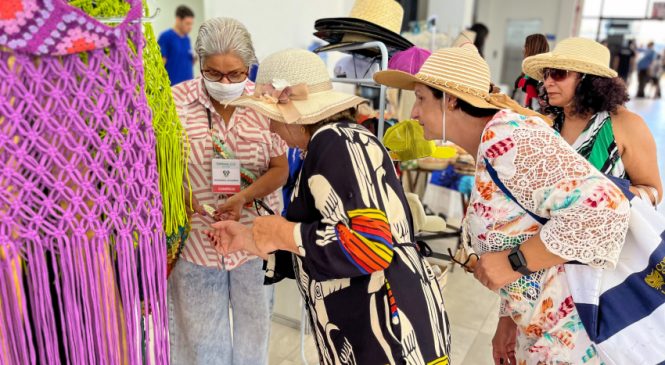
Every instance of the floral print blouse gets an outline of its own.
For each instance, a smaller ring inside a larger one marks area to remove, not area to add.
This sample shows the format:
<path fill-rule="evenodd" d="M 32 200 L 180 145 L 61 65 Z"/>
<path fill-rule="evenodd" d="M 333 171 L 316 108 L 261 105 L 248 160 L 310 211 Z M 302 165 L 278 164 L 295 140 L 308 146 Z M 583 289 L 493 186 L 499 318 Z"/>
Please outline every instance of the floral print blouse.
<path fill-rule="evenodd" d="M 523 116 L 509 110 L 504 110 L 497 113 L 484 129 L 478 153 L 475 187 L 472 192 L 465 224 L 465 236 L 478 254 L 507 250 L 538 234 L 549 251 L 565 259 L 603 268 L 614 268 L 626 235 L 629 216 L 629 203 L 620 190 L 580 155 L 550 127 L 539 118 Z M 564 265 L 558 265 L 521 278 L 499 290 L 501 301 L 501 316 L 511 316 L 518 326 L 518 342 L 517 355 L 520 364 L 596 363 L 600 362 L 579 318 L 566 281 Z M 535 214 L 550 219 L 542 227 L 494 184 L 486 168 L 485 159 L 495 168 L 500 179 L 520 203 Z"/>

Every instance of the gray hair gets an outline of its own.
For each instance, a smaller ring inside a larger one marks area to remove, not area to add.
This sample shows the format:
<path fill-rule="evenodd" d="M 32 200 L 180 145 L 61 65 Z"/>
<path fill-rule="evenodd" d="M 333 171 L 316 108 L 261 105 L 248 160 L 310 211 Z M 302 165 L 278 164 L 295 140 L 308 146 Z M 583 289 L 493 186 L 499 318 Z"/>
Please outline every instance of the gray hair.
<path fill-rule="evenodd" d="M 212 55 L 234 53 L 242 60 L 245 66 L 249 67 L 250 65 L 258 63 L 252 41 L 251 36 L 244 25 L 235 19 L 231 18 L 218 17 L 207 20 L 200 27 L 195 47 L 198 55 L 202 60 L 206 57 Z"/>

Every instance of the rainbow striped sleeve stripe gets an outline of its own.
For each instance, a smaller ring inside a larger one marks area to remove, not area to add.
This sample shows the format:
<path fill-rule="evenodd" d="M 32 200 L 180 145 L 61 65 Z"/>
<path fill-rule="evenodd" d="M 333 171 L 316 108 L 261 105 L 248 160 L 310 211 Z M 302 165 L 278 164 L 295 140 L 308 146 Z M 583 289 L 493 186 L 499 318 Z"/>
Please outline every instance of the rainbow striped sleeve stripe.
<path fill-rule="evenodd" d="M 393 242 L 390 226 L 385 213 L 380 210 L 371 208 L 354 210 L 347 213 L 350 219 L 350 223 L 348 226 L 344 224 L 337 224 L 336 229 L 340 247 L 348 259 L 359 269 L 361 273 L 366 274 L 386 269 L 390 264 L 394 255 L 392 242 Z"/>

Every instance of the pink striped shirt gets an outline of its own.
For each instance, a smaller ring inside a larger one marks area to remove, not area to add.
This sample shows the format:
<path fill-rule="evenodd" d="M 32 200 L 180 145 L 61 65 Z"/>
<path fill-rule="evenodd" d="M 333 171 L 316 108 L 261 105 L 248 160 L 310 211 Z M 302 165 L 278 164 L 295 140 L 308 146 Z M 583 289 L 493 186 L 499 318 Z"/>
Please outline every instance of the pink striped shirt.
<path fill-rule="evenodd" d="M 213 130 L 223 141 L 245 168 L 260 176 L 268 170 L 271 158 L 283 155 L 287 149 L 285 142 L 277 135 L 270 132 L 270 120 L 248 108 L 236 108 L 228 124 L 224 122 L 222 118 L 214 109 L 206 92 L 201 77 L 178 84 L 172 89 L 178 115 L 188 137 L 191 149 L 188 166 L 189 177 L 194 198 L 201 204 L 207 204 L 215 208 L 226 201 L 226 196 L 211 192 L 212 170 L 211 168 L 213 153 L 206 108 L 210 110 Z M 256 257 L 241 252 L 225 256 L 219 255 L 203 232 L 214 222 L 212 218 L 195 213 L 191 218 L 191 231 L 182 252 L 181 259 L 203 266 L 230 270 Z M 253 207 L 243 209 L 240 223 L 249 224 L 258 216 Z M 280 199 L 277 191 L 262 199 L 277 213 Z M 254 84 L 248 81 L 244 93 L 253 94 Z"/>

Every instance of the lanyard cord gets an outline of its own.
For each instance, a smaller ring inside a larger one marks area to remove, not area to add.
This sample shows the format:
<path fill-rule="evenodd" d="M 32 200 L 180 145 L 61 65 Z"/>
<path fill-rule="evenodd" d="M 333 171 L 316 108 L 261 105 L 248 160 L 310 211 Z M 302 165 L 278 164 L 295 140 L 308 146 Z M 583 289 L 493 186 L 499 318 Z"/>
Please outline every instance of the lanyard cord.
<path fill-rule="evenodd" d="M 208 121 L 209 130 L 212 130 L 212 122 L 211 113 L 210 109 L 206 108 L 207 117 Z"/>

